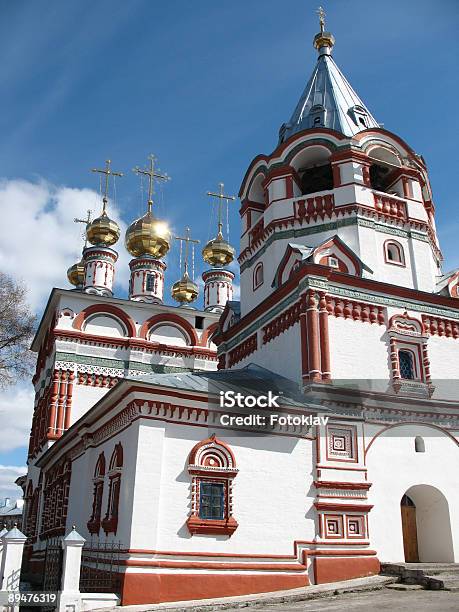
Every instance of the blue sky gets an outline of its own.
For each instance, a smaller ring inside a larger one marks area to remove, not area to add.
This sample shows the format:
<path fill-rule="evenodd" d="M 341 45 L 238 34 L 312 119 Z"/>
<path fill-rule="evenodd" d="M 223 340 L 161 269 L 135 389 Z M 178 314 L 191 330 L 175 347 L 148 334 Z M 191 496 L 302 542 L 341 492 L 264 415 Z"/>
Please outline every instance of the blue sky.
<path fill-rule="evenodd" d="M 248 164 L 257 153 L 270 153 L 276 145 L 278 128 L 289 117 L 317 59 L 311 41 L 318 28 L 315 2 L 300 0 L 167 1 L 135 0 L 60 2 L 56 0 L 1 2 L 0 32 L 0 176 L 3 181 L 45 182 L 58 188 L 97 189 L 97 180 L 88 170 L 110 157 L 115 168 L 127 173 L 117 184 L 117 205 L 126 224 L 143 211 L 138 180 L 129 170 L 153 151 L 172 180 L 165 188 L 161 216 L 166 217 L 177 232 L 190 223 L 194 236 L 204 241 L 211 237 L 209 205 L 204 193 L 222 180 L 228 192 L 236 193 Z M 327 27 L 336 36 L 335 60 L 377 120 L 406 140 L 428 163 L 437 209 L 437 224 L 446 260 L 445 270 L 459 265 L 456 243 L 459 226 L 457 211 L 457 136 L 459 132 L 457 105 L 459 86 L 457 81 L 459 8 L 457 0 L 415 0 L 372 2 L 361 0 L 334 0 L 326 3 Z M 0 454 L 0 465 L 18 465 L 24 462 L 24 447 L 18 446 Z M 57 231 L 39 257 L 52 262 L 57 242 L 62 238 Z M 236 204 L 231 211 L 232 241 L 237 244 L 239 221 Z M 177 278 L 177 256 L 174 252 L 169 267 L 169 282 Z M 60 285 L 66 286 L 64 265 Z M 11 231 L 4 222 L 2 236 Z"/>

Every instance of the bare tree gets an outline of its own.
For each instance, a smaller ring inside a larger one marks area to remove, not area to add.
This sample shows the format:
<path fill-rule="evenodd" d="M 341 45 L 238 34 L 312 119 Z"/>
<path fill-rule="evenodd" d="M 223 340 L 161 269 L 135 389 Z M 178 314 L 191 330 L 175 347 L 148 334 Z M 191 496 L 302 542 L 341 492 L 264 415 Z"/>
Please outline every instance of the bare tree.
<path fill-rule="evenodd" d="M 0 272 L 0 387 L 4 388 L 20 379 L 30 375 L 35 361 L 35 356 L 29 349 L 30 344 L 34 331 L 36 319 L 30 309 L 26 299 L 26 288 L 8 275 Z"/>

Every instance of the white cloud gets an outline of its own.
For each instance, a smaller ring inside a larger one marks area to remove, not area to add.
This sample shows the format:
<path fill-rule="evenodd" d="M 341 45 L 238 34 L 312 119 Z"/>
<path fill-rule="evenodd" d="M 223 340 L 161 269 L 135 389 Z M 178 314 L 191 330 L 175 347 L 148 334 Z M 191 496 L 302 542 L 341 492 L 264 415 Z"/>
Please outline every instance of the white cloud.
<path fill-rule="evenodd" d="M 3 502 L 5 498 L 9 498 L 13 501 L 22 497 L 22 490 L 15 484 L 15 480 L 20 476 L 24 475 L 27 471 L 27 466 L 8 466 L 0 465 L 0 502 Z"/>
<path fill-rule="evenodd" d="M 17 384 L 16 386 L 6 390 L 0 395 L 0 421 L 2 425 L 0 429 L 0 452 L 8 452 L 21 447 L 27 446 L 30 432 L 34 402 L 34 393 L 32 388 L 25 388 Z"/>
<path fill-rule="evenodd" d="M 83 225 L 73 223 L 75 217 L 85 218 L 87 209 L 100 212 L 100 199 L 97 193 L 88 189 L 78 189 L 55 185 L 41 179 L 36 182 L 0 179 L 0 208 L 2 212 L 2 228 L 0 246 L 0 269 L 23 281 L 28 288 L 31 307 L 35 310 L 43 306 L 47 300 L 50 289 L 55 286 L 70 288 L 66 276 L 67 268 L 81 257 Z M 117 284 L 126 289 L 129 275 L 128 263 L 129 257 L 120 238 L 119 259 L 116 269 Z M 111 216 L 118 221 L 123 237 L 126 226 L 119 218 L 119 212 L 111 205 L 110 212 Z"/>

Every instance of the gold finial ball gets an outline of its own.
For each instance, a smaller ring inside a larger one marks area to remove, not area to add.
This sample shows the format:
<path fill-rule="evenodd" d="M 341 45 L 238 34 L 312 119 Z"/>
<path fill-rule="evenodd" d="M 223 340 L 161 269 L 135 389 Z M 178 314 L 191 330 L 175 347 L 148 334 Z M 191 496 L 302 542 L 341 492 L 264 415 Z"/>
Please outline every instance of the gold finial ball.
<path fill-rule="evenodd" d="M 129 227 L 126 233 L 125 241 L 126 247 L 130 254 L 136 257 L 146 255 L 150 255 L 156 258 L 161 258 L 165 256 L 170 249 L 171 233 L 166 223 L 157 219 L 148 211 L 144 216 L 134 221 Z"/>
<path fill-rule="evenodd" d="M 180 280 L 175 283 L 172 287 L 171 292 L 173 299 L 178 302 L 183 304 L 192 302 L 198 297 L 199 291 L 198 286 L 190 278 L 186 271 Z"/>
<path fill-rule="evenodd" d="M 221 232 L 220 231 L 216 237 L 208 242 L 203 249 L 202 253 L 204 260 L 212 266 L 217 267 L 222 267 L 232 262 L 235 255 L 235 249 L 226 241 L 225 241 Z"/>
<path fill-rule="evenodd" d="M 80 286 L 84 284 L 84 266 L 81 260 L 70 267 L 67 272 L 67 276 L 70 283 L 75 286 Z"/>
<path fill-rule="evenodd" d="M 108 217 L 108 215 L 104 212 L 101 216 L 94 219 L 87 227 L 86 233 L 88 241 L 93 245 L 113 246 L 118 240 L 120 235 L 120 229 L 117 223 Z"/>

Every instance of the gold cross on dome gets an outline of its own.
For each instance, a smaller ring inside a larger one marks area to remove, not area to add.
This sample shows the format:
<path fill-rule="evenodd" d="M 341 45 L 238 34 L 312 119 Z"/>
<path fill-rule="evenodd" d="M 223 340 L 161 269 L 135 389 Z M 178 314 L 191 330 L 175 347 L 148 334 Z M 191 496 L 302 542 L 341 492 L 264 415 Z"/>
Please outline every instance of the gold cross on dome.
<path fill-rule="evenodd" d="M 147 157 L 150 163 L 149 168 L 143 169 L 137 166 L 132 171 L 139 175 L 144 175 L 149 177 L 148 204 L 148 212 L 151 213 L 153 203 L 154 185 L 154 181 L 162 182 L 166 182 L 170 180 L 170 177 L 165 173 L 161 174 L 159 170 L 155 170 L 155 163 L 157 159 L 152 153 Z"/>
<path fill-rule="evenodd" d="M 76 223 L 80 223 L 85 224 L 85 231 L 89 225 L 91 220 L 91 216 L 92 212 L 88 208 L 87 213 L 87 218 L 85 219 L 74 218 L 74 222 Z M 83 236 L 81 237 L 85 238 L 85 249 L 87 246 L 87 239 L 86 230 L 85 233 L 81 235 Z"/>
<path fill-rule="evenodd" d="M 105 185 L 103 199 L 103 209 L 102 214 L 106 213 L 106 206 L 108 202 L 109 178 L 110 175 L 113 176 L 123 177 L 123 173 L 114 171 L 111 168 L 111 160 L 106 160 L 106 165 L 104 169 L 92 168 L 92 172 L 103 174 L 105 175 Z"/>
<path fill-rule="evenodd" d="M 207 192 L 207 195 L 213 198 L 217 198 L 218 204 L 218 233 L 220 234 L 222 230 L 223 225 L 222 220 L 222 207 L 223 201 L 226 201 L 227 203 L 236 199 L 235 196 L 224 195 L 224 185 L 221 181 L 218 185 L 219 187 L 219 193 L 211 192 Z"/>
<path fill-rule="evenodd" d="M 191 232 L 190 227 L 187 226 L 185 229 L 185 237 L 174 237 L 181 242 L 185 242 L 185 246 L 184 269 L 184 274 L 188 274 L 188 264 L 189 246 L 190 242 L 194 247 L 194 244 L 198 244 L 201 242 L 198 240 L 192 239 L 190 235 Z"/>
<path fill-rule="evenodd" d="M 318 10 L 317 8 L 317 13 L 319 17 L 320 27 L 321 33 L 323 34 L 325 27 L 325 18 L 326 14 L 322 6 L 319 6 Z"/>

